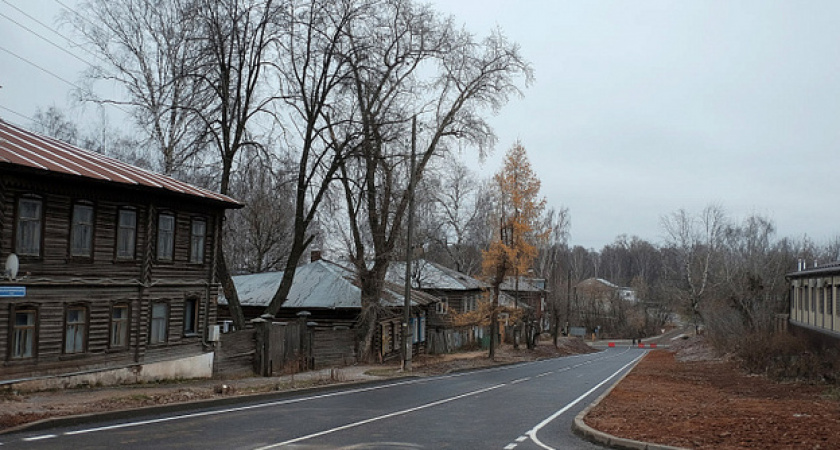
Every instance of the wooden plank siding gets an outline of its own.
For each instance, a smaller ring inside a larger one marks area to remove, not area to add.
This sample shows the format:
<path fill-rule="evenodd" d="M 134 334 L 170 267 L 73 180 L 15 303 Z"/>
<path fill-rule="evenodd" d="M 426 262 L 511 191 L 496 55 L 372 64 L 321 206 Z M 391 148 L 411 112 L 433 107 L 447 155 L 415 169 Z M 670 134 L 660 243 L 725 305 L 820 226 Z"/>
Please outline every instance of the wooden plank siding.
<path fill-rule="evenodd" d="M 32 174 L 0 166 L 0 266 L 9 253 L 15 252 L 17 205 L 21 196 L 35 196 L 42 200 L 41 256 L 20 256 L 20 272 L 18 281 L 0 280 L 0 286 L 22 286 L 26 288 L 26 297 L 0 297 L 0 381 L 121 367 L 198 355 L 213 349 L 206 344 L 207 326 L 216 323 L 216 304 L 219 286 L 214 275 L 215 263 L 216 228 L 225 207 L 219 203 L 186 196 L 89 181 L 76 177 Z M 37 310 L 35 355 L 31 358 L 12 358 L 13 311 L 16 305 L 33 305 Z M 93 241 L 91 257 L 74 257 L 69 254 L 73 205 L 79 201 L 93 206 Z M 64 354 L 66 307 L 81 304 L 87 311 L 85 350 L 79 354 Z M 116 253 L 118 211 L 122 208 L 134 209 L 137 215 L 134 259 L 118 259 Z M 156 261 L 157 214 L 161 210 L 175 215 L 174 256 L 172 262 Z M 127 346 L 121 348 L 110 348 L 111 306 L 123 302 L 129 305 Z M 150 345 L 151 305 L 158 300 L 169 305 L 166 343 Z M 206 224 L 203 262 L 190 263 L 190 241 L 193 218 L 203 219 Z M 185 303 L 187 299 L 195 299 L 198 312 L 194 335 L 184 335 Z"/>

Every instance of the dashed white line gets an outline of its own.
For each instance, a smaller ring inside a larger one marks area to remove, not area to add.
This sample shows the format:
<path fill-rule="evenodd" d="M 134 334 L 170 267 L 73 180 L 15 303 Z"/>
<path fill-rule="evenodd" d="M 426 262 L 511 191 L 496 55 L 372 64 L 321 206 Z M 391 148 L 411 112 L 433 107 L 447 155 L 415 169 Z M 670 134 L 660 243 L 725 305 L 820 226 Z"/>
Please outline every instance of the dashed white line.
<path fill-rule="evenodd" d="M 514 443 L 511 443 L 504 447 L 504 450 L 512 450 L 517 447 L 518 444 Z"/>
<path fill-rule="evenodd" d="M 524 435 L 519 437 L 514 441 L 520 443 L 528 439 L 528 436 Z"/>
<path fill-rule="evenodd" d="M 47 435 L 43 435 L 30 437 L 22 439 L 24 441 L 29 442 L 41 440 L 54 438 L 58 436 L 54 434 L 49 434 Z"/>
<path fill-rule="evenodd" d="M 526 381 L 530 380 L 532 378 L 530 377 L 527 377 L 515 380 L 514 380 L 510 382 L 511 385 Z"/>
<path fill-rule="evenodd" d="M 314 433 L 278 443 L 273 444 L 255 449 L 258 450 L 267 450 L 302 441 L 351 428 L 382 420 L 402 415 L 436 406 L 453 401 L 476 395 L 506 386 L 506 383 L 497 385 L 440 400 L 416 407 L 406 409 L 379 416 L 374 417 L 330 429 Z"/>

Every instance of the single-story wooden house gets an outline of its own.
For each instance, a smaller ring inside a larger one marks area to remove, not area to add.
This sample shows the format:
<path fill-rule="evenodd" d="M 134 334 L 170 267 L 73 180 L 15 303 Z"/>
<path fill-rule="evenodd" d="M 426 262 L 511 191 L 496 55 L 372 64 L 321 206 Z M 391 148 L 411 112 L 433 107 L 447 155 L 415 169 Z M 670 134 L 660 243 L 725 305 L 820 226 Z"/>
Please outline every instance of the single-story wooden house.
<path fill-rule="evenodd" d="M 219 285 L 215 275 L 219 229 L 226 209 L 242 207 L 235 200 L 23 129 L 0 120 L 0 264 L 5 263 L 0 278 L 0 384 L 34 388 L 211 376 L 214 357 L 212 329 L 216 322 L 216 302 Z"/>
<path fill-rule="evenodd" d="M 486 326 L 473 325 L 457 326 L 453 317 L 477 311 L 481 301 L 491 301 L 490 285 L 480 280 L 444 266 L 424 259 L 416 259 L 411 262 L 410 269 L 411 287 L 440 299 L 435 308 L 439 319 L 429 331 L 429 349 L 431 353 L 447 353 L 459 348 L 480 342 L 486 331 Z M 388 280 L 399 285 L 405 285 L 406 265 L 404 261 L 391 262 L 387 276 Z M 500 302 L 504 305 L 512 305 L 512 299 L 503 294 Z"/>
<path fill-rule="evenodd" d="M 361 290 L 355 273 L 352 269 L 324 259 L 319 259 L 296 268 L 296 274 L 288 297 L 273 320 L 278 321 L 296 321 L 299 313 L 305 311 L 309 313 L 308 320 L 321 327 L 344 328 L 355 328 L 361 311 Z M 386 281 L 380 301 L 384 315 L 380 316 L 373 347 L 382 360 L 400 355 L 401 330 L 403 317 L 404 287 Z M 277 271 L 233 277 L 246 319 L 252 320 L 260 317 L 271 300 L 280 284 L 283 272 Z M 437 298 L 414 289 L 411 294 L 411 327 L 415 352 L 424 352 L 426 343 L 426 328 L 430 320 L 434 321 Z M 219 301 L 220 321 L 230 317 L 226 299 L 222 296 Z"/>
<path fill-rule="evenodd" d="M 505 294 L 514 301 L 514 304 L 521 308 L 526 308 L 528 314 L 532 314 L 534 319 L 540 324 L 540 331 L 548 330 L 549 325 L 546 314 L 546 303 L 547 291 L 545 288 L 545 279 L 536 278 L 525 276 L 520 276 L 517 284 L 517 277 L 506 277 L 505 281 L 500 285 L 500 291 Z"/>

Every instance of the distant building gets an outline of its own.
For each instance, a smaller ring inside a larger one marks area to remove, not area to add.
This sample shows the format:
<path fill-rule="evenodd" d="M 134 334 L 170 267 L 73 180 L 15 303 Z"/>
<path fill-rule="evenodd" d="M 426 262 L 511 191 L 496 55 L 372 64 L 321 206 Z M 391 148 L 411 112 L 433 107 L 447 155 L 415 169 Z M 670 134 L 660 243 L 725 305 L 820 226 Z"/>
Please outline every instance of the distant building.
<path fill-rule="evenodd" d="M 789 321 L 791 325 L 831 336 L 835 338 L 840 338 L 840 311 L 838 311 L 838 298 L 840 287 L 840 261 L 808 268 L 800 261 L 798 271 L 786 274 L 790 284 L 790 296 Z"/>
<path fill-rule="evenodd" d="M 575 297 L 573 301 L 573 310 L 577 316 L 577 322 L 590 330 L 596 327 L 609 328 L 612 322 L 617 319 L 617 314 L 624 309 L 625 305 L 638 303 L 639 300 L 634 289 L 626 287 L 621 287 L 607 280 L 600 278 L 589 278 L 580 282 L 575 288 Z"/>
<path fill-rule="evenodd" d="M 6 262 L 0 281 L 0 385 L 53 386 L 140 381 L 163 378 L 211 376 L 214 356 L 210 332 L 216 321 L 216 302 L 219 285 L 215 275 L 218 234 L 225 209 L 242 207 L 235 200 L 20 128 L 0 120 L 0 263 Z"/>

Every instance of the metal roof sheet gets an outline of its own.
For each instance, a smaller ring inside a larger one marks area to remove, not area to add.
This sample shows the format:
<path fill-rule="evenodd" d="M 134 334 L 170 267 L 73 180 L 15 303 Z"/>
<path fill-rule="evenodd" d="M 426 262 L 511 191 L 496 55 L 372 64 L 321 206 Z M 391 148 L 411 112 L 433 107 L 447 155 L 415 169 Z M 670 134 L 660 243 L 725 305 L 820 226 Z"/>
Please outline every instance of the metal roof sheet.
<path fill-rule="evenodd" d="M 412 288 L 417 289 L 433 289 L 459 291 L 468 290 L 477 290 L 489 288 L 490 285 L 470 276 L 425 259 L 412 260 Z M 405 261 L 394 261 L 388 268 L 387 280 L 398 284 L 405 284 Z"/>
<path fill-rule="evenodd" d="M 506 277 L 504 281 L 500 286 L 501 290 L 507 291 L 534 292 L 542 292 L 546 290 L 541 288 L 536 283 L 538 280 L 542 282 L 543 280 L 520 275 L 519 278 L 518 290 L 516 283 L 516 277 Z"/>
<path fill-rule="evenodd" d="M 361 307 L 361 291 L 352 270 L 324 259 L 297 267 L 292 286 L 283 307 L 294 308 L 325 308 L 329 309 Z M 282 271 L 232 277 L 240 299 L 242 306 L 268 306 L 282 280 Z M 383 306 L 392 307 L 403 306 L 404 299 L 402 287 L 386 281 L 380 302 Z M 425 305 L 438 301 L 435 297 L 412 290 L 412 306 Z M 223 296 L 218 301 L 222 304 L 228 304 Z"/>
<path fill-rule="evenodd" d="M 44 136 L 21 128 L 0 119 L 0 165 L 7 164 L 101 181 L 163 190 L 227 203 L 231 207 L 241 207 L 240 203 L 230 197 L 188 184 L 168 176 L 155 173 L 91 151 L 82 149 L 50 137 Z"/>

